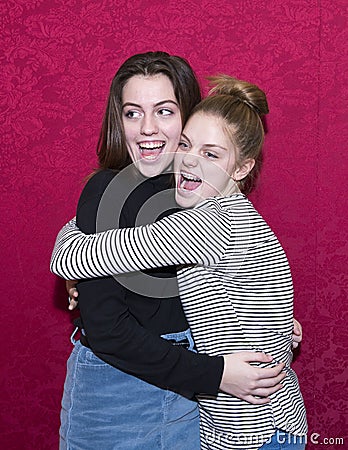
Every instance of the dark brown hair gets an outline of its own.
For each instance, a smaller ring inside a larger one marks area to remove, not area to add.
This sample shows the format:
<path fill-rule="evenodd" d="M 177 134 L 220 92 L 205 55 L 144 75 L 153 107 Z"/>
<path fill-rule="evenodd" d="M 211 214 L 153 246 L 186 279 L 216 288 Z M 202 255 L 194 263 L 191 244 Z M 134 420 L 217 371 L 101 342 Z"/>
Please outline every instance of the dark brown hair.
<path fill-rule="evenodd" d="M 115 75 L 111 84 L 106 110 L 104 117 L 97 147 L 97 152 L 99 164 L 99 169 L 115 169 L 120 170 L 127 166 L 131 161 L 127 150 L 122 119 L 122 95 L 123 89 L 129 79 L 135 75 L 152 76 L 160 74 L 164 74 L 169 78 L 173 85 L 175 95 L 179 105 L 183 125 L 184 125 L 192 109 L 201 99 L 201 94 L 199 85 L 195 75 L 191 67 L 187 61 L 181 57 L 169 55 L 168 53 L 158 51 L 156 52 L 149 52 L 132 56 L 123 63 Z"/>
<path fill-rule="evenodd" d="M 258 175 L 261 167 L 262 157 L 261 151 L 264 139 L 264 129 L 261 117 L 269 112 L 266 96 L 264 92 L 255 85 L 226 75 L 220 75 L 213 77 L 209 77 L 211 88 L 208 97 L 195 107 L 192 113 L 200 112 L 211 114 L 216 117 L 223 119 L 226 133 L 237 150 L 237 166 L 245 160 L 249 158 L 255 160 L 255 165 L 251 172 L 243 179 L 237 182 L 242 193 L 248 194 L 254 186 L 255 179 Z"/>

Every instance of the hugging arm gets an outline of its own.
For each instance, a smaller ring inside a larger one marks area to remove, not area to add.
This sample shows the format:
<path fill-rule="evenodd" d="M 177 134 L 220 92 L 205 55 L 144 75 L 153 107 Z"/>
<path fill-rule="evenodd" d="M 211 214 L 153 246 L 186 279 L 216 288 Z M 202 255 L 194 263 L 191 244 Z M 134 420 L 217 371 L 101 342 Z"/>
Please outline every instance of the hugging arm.
<path fill-rule="evenodd" d="M 252 403 L 265 403 L 269 401 L 268 396 L 281 388 L 280 382 L 284 378 L 283 365 L 265 369 L 249 365 L 250 361 L 269 362 L 272 358 L 262 353 L 244 352 L 222 357 L 212 357 L 205 354 L 198 354 L 173 345 L 141 326 L 130 313 L 125 299 L 121 295 L 113 296 L 103 295 L 99 297 L 92 297 L 87 303 L 81 299 L 80 308 L 89 344 L 96 355 L 109 364 L 119 369 L 160 387 L 178 392 L 189 397 L 195 394 L 205 394 L 215 395 L 219 389 Z M 80 289 L 90 289 L 90 281 L 80 283 Z M 111 283 L 117 283 L 112 279 L 107 280 Z M 259 398 L 254 396 L 263 396 Z"/>
<path fill-rule="evenodd" d="M 112 275 L 165 266 L 184 264 L 197 264 L 208 265 L 217 263 L 222 255 L 230 238 L 230 225 L 227 217 L 223 214 L 216 214 L 208 210 L 185 210 L 152 224 L 138 227 L 104 231 L 98 234 L 84 235 L 77 227 L 74 219 L 64 226 L 58 235 L 51 259 L 51 271 L 56 274 L 66 279 L 80 279 Z M 210 230 L 220 229 L 219 239 L 215 239 Z"/>
<path fill-rule="evenodd" d="M 112 295 L 108 292 L 101 292 L 101 296 L 92 296 L 85 301 L 83 297 L 83 290 L 93 289 L 93 284 L 99 281 L 92 280 L 78 284 L 81 292 L 80 310 L 89 344 L 95 354 L 110 365 L 150 383 L 165 389 L 170 389 L 190 397 L 199 392 L 214 394 L 218 390 L 223 371 L 224 361 L 220 358 L 211 358 L 206 355 L 198 355 L 173 345 L 142 326 L 139 323 L 129 310 L 123 287 L 118 285 L 114 279 L 108 279 L 104 281 L 117 291 L 117 295 Z"/>
<path fill-rule="evenodd" d="M 183 263 L 189 263 L 208 264 L 217 262 L 222 254 L 225 244 L 229 238 L 229 234 L 224 234 L 221 230 L 228 229 L 227 219 L 222 215 L 218 216 L 202 210 L 190 210 L 173 215 L 156 223 L 141 227 L 118 230 L 114 230 L 92 235 L 84 235 L 76 226 L 75 220 L 70 221 L 60 232 L 57 238 L 51 261 L 51 269 L 55 274 L 67 278 L 86 278 L 96 276 L 102 276 L 148 268 Z M 294 319 L 293 345 L 295 349 L 302 340 L 302 329 L 300 324 Z M 212 235 L 209 230 L 216 228 L 221 231 L 219 240 L 209 239 Z"/>
<path fill-rule="evenodd" d="M 215 395 L 219 389 L 252 403 L 257 404 L 267 403 L 271 394 L 281 388 L 280 382 L 284 378 L 283 365 L 265 369 L 251 366 L 250 361 L 269 362 L 272 358 L 262 353 L 246 352 L 238 353 L 221 357 L 212 357 L 205 354 L 195 353 L 174 345 L 143 328 L 139 324 L 129 312 L 126 304 L 119 299 L 115 302 L 114 298 L 97 298 L 91 302 L 85 303 L 81 302 L 80 308 L 84 318 L 84 324 L 90 345 L 95 354 L 109 364 L 159 387 L 172 390 L 190 398 L 195 394 L 206 394 Z M 263 396 L 259 398 L 254 396 Z"/>

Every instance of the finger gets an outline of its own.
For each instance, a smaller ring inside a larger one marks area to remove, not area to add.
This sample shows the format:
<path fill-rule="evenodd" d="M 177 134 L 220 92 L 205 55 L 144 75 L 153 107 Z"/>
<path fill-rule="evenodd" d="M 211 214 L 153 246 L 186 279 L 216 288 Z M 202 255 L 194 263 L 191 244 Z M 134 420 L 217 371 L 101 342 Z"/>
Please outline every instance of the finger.
<path fill-rule="evenodd" d="M 283 385 L 281 384 L 277 384 L 276 386 L 269 388 L 263 388 L 255 389 L 255 392 L 254 390 L 253 395 L 264 398 L 268 398 L 268 397 L 281 389 L 282 389 Z"/>
<path fill-rule="evenodd" d="M 274 378 L 284 373 L 283 370 L 285 366 L 285 364 L 284 363 L 280 363 L 274 367 L 268 368 L 270 367 L 262 368 L 255 368 L 255 371 L 257 371 L 257 380 Z"/>
<path fill-rule="evenodd" d="M 302 331 L 302 325 L 295 319 L 293 319 L 293 325 L 294 323 L 293 329 L 293 333 L 297 335 L 301 335 Z"/>
<path fill-rule="evenodd" d="M 255 383 L 255 389 L 260 388 L 269 388 L 275 386 L 281 382 L 286 376 L 286 372 L 281 372 L 279 375 L 271 377 L 267 377 L 258 379 Z"/>
<path fill-rule="evenodd" d="M 293 334 L 294 335 L 299 336 L 301 333 L 301 331 L 299 327 L 295 324 L 294 323 Z"/>
<path fill-rule="evenodd" d="M 68 292 L 71 299 L 72 298 L 78 297 L 78 292 L 76 288 L 70 288 Z"/>
<path fill-rule="evenodd" d="M 295 341 L 293 341 L 292 346 L 292 348 L 296 349 L 299 345 L 299 343 Z"/>
<path fill-rule="evenodd" d="M 245 362 L 262 362 L 267 363 L 272 361 L 273 357 L 262 352 L 240 352 L 240 356 L 242 357 Z"/>
<path fill-rule="evenodd" d="M 255 397 L 251 395 L 247 395 L 243 397 L 243 400 L 247 401 L 247 402 L 252 404 L 257 405 L 265 404 L 270 402 L 270 399 L 268 398 L 261 398 Z"/>
<path fill-rule="evenodd" d="M 69 310 L 73 310 L 77 307 L 78 303 L 78 301 L 71 299 L 70 300 L 68 308 Z"/>

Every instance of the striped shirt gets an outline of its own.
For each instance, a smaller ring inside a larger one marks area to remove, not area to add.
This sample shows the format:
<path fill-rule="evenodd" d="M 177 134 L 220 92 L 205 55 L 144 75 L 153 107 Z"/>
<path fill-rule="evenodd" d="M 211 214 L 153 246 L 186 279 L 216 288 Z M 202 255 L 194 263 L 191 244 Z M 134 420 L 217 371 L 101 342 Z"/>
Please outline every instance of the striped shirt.
<path fill-rule="evenodd" d="M 64 227 L 58 236 L 51 260 L 51 271 L 67 279 L 85 278 L 123 273 L 167 265 L 186 264 L 178 272 L 178 279 L 180 296 L 198 351 L 213 356 L 217 356 L 240 351 L 262 351 L 273 356 L 272 364 L 258 364 L 265 368 L 284 361 L 287 375 L 283 382 L 283 388 L 271 396 L 271 402 L 263 405 L 253 405 L 222 392 L 215 396 L 198 396 L 201 418 L 201 449 L 221 449 L 231 448 L 252 450 L 261 447 L 274 432 L 275 428 L 298 435 L 304 435 L 307 431 L 306 414 L 296 375 L 290 367 L 292 356 L 291 348 L 293 321 L 293 285 L 287 257 L 275 235 L 244 194 L 235 194 L 229 197 L 207 199 L 195 208 L 179 212 L 152 224 L 134 228 L 108 231 L 92 235 L 82 235 L 72 221 Z"/>

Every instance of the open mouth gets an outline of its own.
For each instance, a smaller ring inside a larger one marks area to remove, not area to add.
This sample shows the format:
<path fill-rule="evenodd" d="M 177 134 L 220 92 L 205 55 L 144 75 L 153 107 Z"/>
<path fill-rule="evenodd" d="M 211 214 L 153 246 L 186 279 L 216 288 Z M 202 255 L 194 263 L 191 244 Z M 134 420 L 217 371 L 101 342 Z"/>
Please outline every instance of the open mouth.
<path fill-rule="evenodd" d="M 184 172 L 181 172 L 179 178 L 178 184 L 178 188 L 187 191 L 193 191 L 197 189 L 202 183 L 202 180 L 198 177 L 192 174 Z"/>
<path fill-rule="evenodd" d="M 142 158 L 152 161 L 157 159 L 159 157 L 163 150 L 165 146 L 165 142 L 163 141 L 144 141 L 138 143 L 139 151 Z"/>

